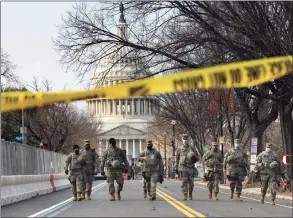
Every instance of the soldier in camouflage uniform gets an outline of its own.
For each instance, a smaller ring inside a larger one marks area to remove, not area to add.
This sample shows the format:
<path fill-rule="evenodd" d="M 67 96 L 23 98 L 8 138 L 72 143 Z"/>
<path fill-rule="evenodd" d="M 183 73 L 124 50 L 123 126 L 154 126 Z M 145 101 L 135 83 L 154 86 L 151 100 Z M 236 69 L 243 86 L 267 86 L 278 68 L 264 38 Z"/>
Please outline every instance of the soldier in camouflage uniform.
<path fill-rule="evenodd" d="M 204 154 L 203 159 L 205 166 L 205 177 L 208 182 L 207 186 L 209 190 L 209 199 L 213 198 L 212 197 L 212 192 L 214 189 L 214 200 L 218 200 L 217 195 L 219 192 L 219 187 L 220 177 L 223 170 L 223 156 L 219 150 L 219 146 L 217 142 L 213 142 L 212 145 L 212 149 L 208 151 L 208 152 Z"/>
<path fill-rule="evenodd" d="M 101 164 L 101 175 L 105 176 L 104 167 L 108 168 L 107 169 L 107 181 L 109 185 L 109 193 L 111 197 L 110 201 L 115 201 L 115 190 L 114 181 L 116 180 L 117 184 L 118 184 L 117 188 L 116 197 L 119 200 L 121 200 L 121 192 L 123 188 L 124 181 L 123 176 L 123 170 L 126 174 L 127 173 L 129 168 L 129 164 L 127 160 L 125 152 L 120 148 L 116 147 L 116 141 L 114 138 L 110 138 L 109 141 L 110 146 L 108 146 L 102 157 Z"/>
<path fill-rule="evenodd" d="M 260 173 L 261 179 L 261 194 L 260 203 L 264 205 L 264 200 L 268 187 L 269 186 L 271 194 L 271 204 L 275 206 L 276 191 L 278 191 L 280 186 L 281 178 L 281 177 L 286 180 L 286 177 L 284 172 L 284 168 L 282 163 L 275 152 L 271 151 L 272 145 L 271 143 L 266 143 L 266 150 L 261 153 L 257 156 L 256 162 L 256 166 L 253 172 Z"/>
<path fill-rule="evenodd" d="M 99 159 L 98 155 L 95 150 L 90 148 L 90 142 L 89 140 L 85 140 L 85 146 L 84 150 L 82 150 L 81 154 L 84 160 L 85 160 L 85 164 L 83 168 L 83 194 L 82 198 L 85 199 L 85 191 L 87 194 L 87 199 L 90 200 L 91 200 L 92 182 L 93 184 L 94 179 L 94 175 L 97 174 L 98 169 Z"/>
<path fill-rule="evenodd" d="M 79 151 L 80 151 L 80 149 L 78 145 L 74 145 L 73 148 L 74 153 L 73 151 L 71 154 L 69 154 L 65 162 L 65 166 L 64 169 L 67 176 L 69 172 L 68 167 L 70 164 L 70 180 L 72 185 L 72 189 L 74 197 L 74 201 L 78 200 L 78 201 L 82 200 L 81 195 L 83 188 L 83 181 L 82 168 L 85 163 Z"/>
<path fill-rule="evenodd" d="M 195 163 L 199 161 L 199 159 L 196 155 L 191 149 L 188 143 L 188 135 L 184 133 L 183 138 L 183 147 L 178 149 L 176 152 L 176 161 L 175 170 L 177 174 L 182 176 L 182 186 L 183 196 L 184 194 L 183 200 L 187 200 L 187 192 L 188 194 L 188 199 L 192 201 L 192 196 L 194 185 L 194 178 L 198 176 L 198 172 L 196 168 L 195 167 Z M 179 173 L 180 170 L 180 175 Z"/>
<path fill-rule="evenodd" d="M 225 154 L 224 161 L 224 170 L 226 171 L 227 177 L 230 182 L 230 199 L 233 199 L 234 191 L 236 185 L 236 195 L 237 193 L 236 200 L 239 201 L 243 201 L 240 197 L 242 190 L 242 183 L 247 175 L 248 169 L 249 169 L 248 160 L 248 156 L 240 147 L 240 140 L 235 138 L 234 143 L 234 148 L 229 151 Z M 228 170 L 227 169 L 227 165 L 229 165 Z"/>
<path fill-rule="evenodd" d="M 158 178 L 163 176 L 163 163 L 161 155 L 157 150 L 153 148 L 153 146 L 152 141 L 148 141 L 147 144 L 147 149 L 143 150 L 140 155 L 140 156 L 137 161 L 143 162 L 143 168 L 142 173 L 144 180 L 144 188 L 143 186 L 144 192 L 144 196 L 146 199 L 147 191 L 149 194 L 149 200 L 155 200 L 156 198 L 156 185 L 159 180 L 160 179 Z"/>

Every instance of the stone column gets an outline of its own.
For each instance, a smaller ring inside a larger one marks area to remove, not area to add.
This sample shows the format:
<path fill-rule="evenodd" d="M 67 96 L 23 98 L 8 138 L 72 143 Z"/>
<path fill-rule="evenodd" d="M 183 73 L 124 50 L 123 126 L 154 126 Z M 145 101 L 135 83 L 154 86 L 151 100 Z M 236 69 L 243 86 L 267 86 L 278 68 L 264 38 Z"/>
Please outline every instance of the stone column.
<path fill-rule="evenodd" d="M 143 101 L 144 107 L 144 113 L 142 114 L 146 115 L 147 113 L 147 104 L 145 103 L 147 103 L 145 99 L 144 98 L 144 103 Z"/>
<path fill-rule="evenodd" d="M 142 140 L 140 138 L 139 142 L 140 150 L 140 154 L 142 151 Z"/>
<path fill-rule="evenodd" d="M 98 105 L 98 100 L 95 101 L 96 115 L 100 114 L 99 113 L 99 111 L 98 108 L 99 110 Z"/>
<path fill-rule="evenodd" d="M 125 103 L 125 114 L 128 115 L 128 100 L 126 98 Z"/>
<path fill-rule="evenodd" d="M 113 107 L 112 114 L 115 115 L 116 115 L 116 100 L 112 100 L 112 109 Z"/>
<path fill-rule="evenodd" d="M 111 113 L 111 109 L 110 100 L 107 99 L 107 114 L 110 115 Z"/>
<path fill-rule="evenodd" d="M 126 139 L 126 155 L 129 155 L 129 150 L 128 143 L 128 139 Z"/>
<path fill-rule="evenodd" d="M 102 113 L 101 100 L 98 100 L 99 108 L 99 115 L 103 114 Z"/>
<path fill-rule="evenodd" d="M 122 148 L 122 140 L 120 138 L 119 143 L 119 147 Z"/>
<path fill-rule="evenodd" d="M 123 101 L 119 100 L 119 115 L 122 115 L 122 102 Z"/>
<path fill-rule="evenodd" d="M 131 104 L 131 115 L 134 115 L 134 99 L 132 99 Z"/>
<path fill-rule="evenodd" d="M 108 140 L 106 140 L 106 150 L 108 147 Z"/>
<path fill-rule="evenodd" d="M 133 139 L 133 157 L 134 159 L 136 155 L 135 150 L 135 139 Z"/>
<path fill-rule="evenodd" d="M 153 114 L 152 113 L 152 106 L 151 108 L 152 104 L 151 106 L 152 103 L 150 99 L 149 101 L 149 115 Z"/>
<path fill-rule="evenodd" d="M 141 115 L 140 110 L 140 99 L 137 99 L 137 115 Z"/>

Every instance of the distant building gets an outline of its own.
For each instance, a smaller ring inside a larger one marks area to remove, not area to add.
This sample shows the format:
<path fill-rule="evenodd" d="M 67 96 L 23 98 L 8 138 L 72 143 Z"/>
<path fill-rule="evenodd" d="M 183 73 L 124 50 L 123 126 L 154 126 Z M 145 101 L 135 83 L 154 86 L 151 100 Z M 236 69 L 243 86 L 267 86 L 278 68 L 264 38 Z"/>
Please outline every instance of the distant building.
<path fill-rule="evenodd" d="M 114 137 L 117 141 L 118 146 L 125 149 L 129 159 L 138 157 L 140 152 L 145 148 L 146 141 L 148 137 L 147 128 L 153 120 L 153 103 L 154 99 L 142 97 L 134 97 L 132 98 L 115 100 L 106 98 L 102 99 L 91 99 L 87 100 L 87 110 L 89 114 L 94 115 L 97 119 L 101 119 L 102 123 L 102 132 L 99 138 L 97 149 L 101 155 L 107 147 L 109 138 Z M 130 72 L 136 71 L 137 60 L 133 57 L 127 56 L 127 49 L 123 48 L 118 52 L 114 52 L 114 55 L 99 66 L 95 73 L 94 81 L 96 81 L 94 85 L 96 88 L 99 81 L 103 81 L 100 85 L 107 86 L 118 84 L 130 80 Z M 122 7 L 120 17 L 117 28 L 119 37 L 128 37 L 127 26 L 123 12 L 123 5 Z M 103 72 L 118 61 L 118 62 L 104 77 Z"/>

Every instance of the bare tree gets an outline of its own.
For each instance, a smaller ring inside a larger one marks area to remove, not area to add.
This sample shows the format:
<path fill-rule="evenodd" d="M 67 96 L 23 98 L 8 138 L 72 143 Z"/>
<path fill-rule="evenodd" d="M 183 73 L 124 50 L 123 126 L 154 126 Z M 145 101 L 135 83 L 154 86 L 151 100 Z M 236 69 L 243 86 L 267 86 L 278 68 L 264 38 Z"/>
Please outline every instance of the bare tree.
<path fill-rule="evenodd" d="M 14 87 L 18 85 L 19 79 L 15 72 L 17 65 L 13 63 L 10 59 L 10 55 L 7 53 L 1 48 L 1 84 L 2 88 L 6 88 L 10 86 L 14 86 Z"/>

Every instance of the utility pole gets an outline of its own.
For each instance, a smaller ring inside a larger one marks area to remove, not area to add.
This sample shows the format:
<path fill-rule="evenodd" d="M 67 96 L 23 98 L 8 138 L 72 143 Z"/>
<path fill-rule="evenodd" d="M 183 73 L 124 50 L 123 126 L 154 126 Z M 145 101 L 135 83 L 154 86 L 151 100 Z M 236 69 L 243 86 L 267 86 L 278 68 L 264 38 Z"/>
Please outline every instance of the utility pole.
<path fill-rule="evenodd" d="M 165 168 L 165 172 L 167 170 L 167 166 L 166 153 L 166 137 L 167 133 L 165 131 L 164 136 L 164 154 Z"/>
<path fill-rule="evenodd" d="M 175 120 L 171 120 L 173 121 L 171 122 L 173 135 L 172 144 L 173 149 L 172 156 L 175 157 L 175 145 L 176 147 L 175 142 L 175 127 L 176 121 Z"/>
<path fill-rule="evenodd" d="M 22 127 L 21 131 L 22 135 L 22 140 L 23 144 L 26 144 L 25 134 L 24 119 L 24 109 L 22 109 Z"/>

